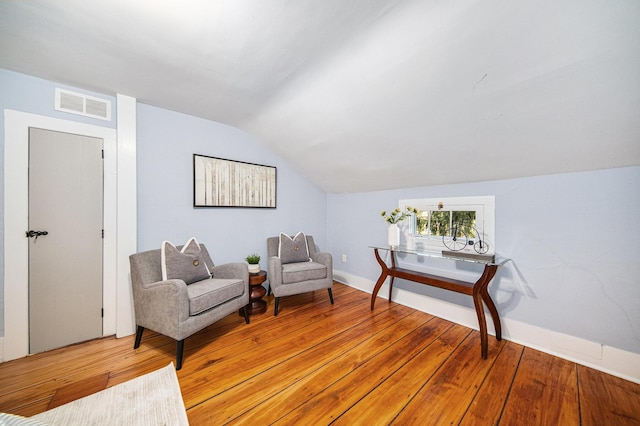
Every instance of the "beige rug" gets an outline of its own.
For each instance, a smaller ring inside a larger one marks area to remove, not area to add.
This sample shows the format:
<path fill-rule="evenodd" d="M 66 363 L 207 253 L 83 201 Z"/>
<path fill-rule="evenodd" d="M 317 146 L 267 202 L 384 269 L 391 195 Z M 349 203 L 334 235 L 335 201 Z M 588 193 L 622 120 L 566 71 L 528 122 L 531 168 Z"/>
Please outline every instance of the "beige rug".
<path fill-rule="evenodd" d="M 178 381 L 173 363 L 166 367 L 72 402 L 68 403 L 31 417 L 33 419 L 52 425 L 125 425 L 129 426 L 188 425 L 188 421 Z"/>

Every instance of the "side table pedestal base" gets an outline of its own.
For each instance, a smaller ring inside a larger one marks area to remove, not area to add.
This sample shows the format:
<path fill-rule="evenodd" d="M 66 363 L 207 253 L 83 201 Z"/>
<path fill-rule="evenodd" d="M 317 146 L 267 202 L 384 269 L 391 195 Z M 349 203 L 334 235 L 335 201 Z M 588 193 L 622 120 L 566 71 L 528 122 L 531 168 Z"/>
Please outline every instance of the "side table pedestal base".
<path fill-rule="evenodd" d="M 266 293 L 266 289 L 261 285 L 266 281 L 267 275 L 266 271 L 259 271 L 261 272 L 249 274 L 250 298 L 248 307 L 249 311 L 249 315 L 255 315 L 264 313 L 267 309 L 267 302 L 262 299 Z M 239 315 L 243 316 L 242 310 L 240 310 Z"/>

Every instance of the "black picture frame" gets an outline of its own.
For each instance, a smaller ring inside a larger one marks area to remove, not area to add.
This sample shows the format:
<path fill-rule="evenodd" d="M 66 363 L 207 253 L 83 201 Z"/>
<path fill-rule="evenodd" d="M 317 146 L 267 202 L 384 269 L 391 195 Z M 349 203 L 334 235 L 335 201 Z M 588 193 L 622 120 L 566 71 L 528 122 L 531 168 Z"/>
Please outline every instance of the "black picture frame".
<path fill-rule="evenodd" d="M 198 154 L 193 154 L 193 207 L 228 207 L 251 208 L 277 208 L 277 167 L 269 166 L 238 161 Z"/>

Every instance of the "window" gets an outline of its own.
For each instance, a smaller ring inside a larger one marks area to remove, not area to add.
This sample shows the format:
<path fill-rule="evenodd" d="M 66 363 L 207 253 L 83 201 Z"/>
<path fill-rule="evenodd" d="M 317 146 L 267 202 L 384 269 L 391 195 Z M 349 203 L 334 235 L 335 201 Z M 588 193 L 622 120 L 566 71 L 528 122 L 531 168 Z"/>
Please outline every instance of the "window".
<path fill-rule="evenodd" d="M 404 221 L 401 225 L 408 246 L 415 245 L 416 248 L 435 251 L 450 250 L 472 253 L 495 254 L 495 196 L 482 196 L 480 197 L 468 197 L 417 199 L 400 200 L 399 206 L 403 211 L 407 205 L 419 210 L 418 214 Z"/>

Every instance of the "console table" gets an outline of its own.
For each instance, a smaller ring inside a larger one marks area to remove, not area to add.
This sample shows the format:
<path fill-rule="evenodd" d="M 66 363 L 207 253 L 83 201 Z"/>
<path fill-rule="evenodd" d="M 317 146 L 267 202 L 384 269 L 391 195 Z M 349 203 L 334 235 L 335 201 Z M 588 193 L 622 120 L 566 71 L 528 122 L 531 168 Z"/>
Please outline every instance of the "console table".
<path fill-rule="evenodd" d="M 381 274 L 376 283 L 371 298 L 371 310 L 374 309 L 376 297 L 386 278 L 390 276 L 389 295 L 389 301 L 391 301 L 391 294 L 395 277 L 472 296 L 478 320 L 481 340 L 481 354 L 483 359 L 487 359 L 488 343 L 488 335 L 483 302 L 487 307 L 494 322 L 496 339 L 501 341 L 501 326 L 498 312 L 487 290 L 488 286 L 499 267 L 511 260 L 497 256 L 492 260 L 486 260 L 478 258 L 452 257 L 437 253 L 412 249 L 402 246 L 371 246 L 374 250 L 375 257 L 382 270 Z M 432 258 L 445 259 L 457 262 L 470 262 L 484 265 L 483 273 L 475 283 L 446 278 L 421 272 L 398 267 L 396 261 L 396 253 L 407 254 Z M 390 255 L 391 265 L 389 266 L 383 261 L 379 254 L 380 250 L 389 251 Z"/>

